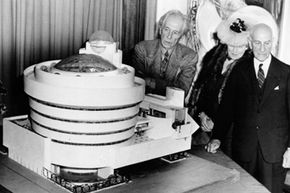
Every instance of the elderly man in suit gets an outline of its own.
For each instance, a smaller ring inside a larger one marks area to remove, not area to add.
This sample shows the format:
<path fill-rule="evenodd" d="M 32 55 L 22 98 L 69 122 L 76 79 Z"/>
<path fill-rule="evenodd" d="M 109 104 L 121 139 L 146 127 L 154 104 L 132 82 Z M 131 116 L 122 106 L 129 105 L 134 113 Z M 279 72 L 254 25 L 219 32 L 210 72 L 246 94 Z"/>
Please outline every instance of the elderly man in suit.
<path fill-rule="evenodd" d="M 171 86 L 185 90 L 185 94 L 188 92 L 195 74 L 196 68 L 196 64 L 198 60 L 197 53 L 191 49 L 179 43 L 180 38 L 185 34 L 188 29 L 188 19 L 179 11 L 175 10 L 171 10 L 161 17 L 159 21 L 159 32 L 160 38 L 153 40 L 149 40 L 143 41 L 137 44 L 134 49 L 134 54 L 132 58 L 132 65 L 136 70 L 136 75 L 145 79 L 146 83 L 146 92 L 156 94 L 165 95 L 166 87 Z"/>
<path fill-rule="evenodd" d="M 253 56 L 242 63 L 236 65 L 231 74 L 225 89 L 224 96 L 220 105 L 218 116 L 213 132 L 213 138 L 206 147 L 207 151 L 214 153 L 220 145 L 226 130 L 233 124 L 232 155 L 234 160 L 259 181 L 267 187 L 272 193 L 281 193 L 286 174 L 285 167 L 289 167 L 290 163 L 289 137 L 290 127 L 290 67 L 270 54 L 272 49 L 273 37 L 272 31 L 270 27 L 264 24 L 257 24 L 252 28 L 250 39 L 253 52 Z"/>

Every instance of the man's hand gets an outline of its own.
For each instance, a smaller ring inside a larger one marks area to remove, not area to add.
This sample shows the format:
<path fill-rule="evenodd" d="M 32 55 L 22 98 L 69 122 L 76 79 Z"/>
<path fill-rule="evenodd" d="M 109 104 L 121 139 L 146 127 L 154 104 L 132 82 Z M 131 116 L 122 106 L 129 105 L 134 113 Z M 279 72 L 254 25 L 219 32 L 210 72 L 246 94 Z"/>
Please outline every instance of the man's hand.
<path fill-rule="evenodd" d="M 220 140 L 216 139 L 214 139 L 210 141 L 205 147 L 205 148 L 207 151 L 208 152 L 212 153 L 216 153 L 218 148 L 219 148 L 221 143 Z"/>
<path fill-rule="evenodd" d="M 147 86 L 151 89 L 155 89 L 156 85 L 155 80 L 151 78 L 145 78 L 145 80 L 146 86 Z"/>
<path fill-rule="evenodd" d="M 283 156 L 283 162 L 282 166 L 285 168 L 290 168 L 290 148 L 288 148 L 285 152 Z"/>
<path fill-rule="evenodd" d="M 214 124 L 212 120 L 203 112 L 202 111 L 199 115 L 201 123 L 201 129 L 206 132 L 211 132 L 214 126 Z"/>

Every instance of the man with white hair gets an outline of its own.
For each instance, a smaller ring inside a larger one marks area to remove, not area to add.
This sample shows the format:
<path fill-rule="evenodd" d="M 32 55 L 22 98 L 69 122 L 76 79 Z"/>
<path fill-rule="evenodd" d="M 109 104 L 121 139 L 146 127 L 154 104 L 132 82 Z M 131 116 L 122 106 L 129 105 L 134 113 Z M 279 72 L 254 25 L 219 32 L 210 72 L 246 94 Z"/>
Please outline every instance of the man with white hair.
<path fill-rule="evenodd" d="M 160 39 L 142 41 L 135 46 L 131 64 L 136 70 L 136 75 L 146 80 L 146 92 L 162 95 L 165 95 L 166 87 L 171 86 L 179 88 L 185 91 L 185 95 L 188 92 L 196 70 L 196 64 L 198 60 L 197 53 L 191 49 L 179 43 L 180 38 L 188 31 L 188 21 L 185 15 L 183 15 L 179 10 L 171 10 L 161 17 L 159 24 L 159 31 Z"/>

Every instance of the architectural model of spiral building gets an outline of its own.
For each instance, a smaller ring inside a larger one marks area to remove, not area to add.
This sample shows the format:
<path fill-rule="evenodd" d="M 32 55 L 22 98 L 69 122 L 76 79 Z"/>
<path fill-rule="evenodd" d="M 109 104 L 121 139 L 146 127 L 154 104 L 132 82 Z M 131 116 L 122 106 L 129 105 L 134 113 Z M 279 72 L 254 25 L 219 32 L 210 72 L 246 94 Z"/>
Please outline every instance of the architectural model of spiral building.
<path fill-rule="evenodd" d="M 129 142 L 134 134 L 134 130 L 137 120 L 137 116 L 139 109 L 139 103 L 144 99 L 144 81 L 134 76 L 134 68 L 123 64 L 118 68 L 110 62 L 97 55 L 89 54 L 78 54 L 65 59 L 61 61 L 48 61 L 34 65 L 26 69 L 24 73 L 24 86 L 25 91 L 29 97 L 30 113 L 30 118 L 33 130 L 42 136 L 46 137 L 59 144 L 65 144 L 72 147 L 77 146 L 93 146 L 99 149 L 103 149 L 109 146 L 121 146 Z"/>
<path fill-rule="evenodd" d="M 191 134 L 199 127 L 186 113 L 186 108 L 169 106 L 171 103 L 163 103 L 147 97 L 148 100 L 144 101 L 145 81 L 136 77 L 132 67 L 117 62 L 118 65 L 98 55 L 88 53 L 75 55 L 62 60 L 47 61 L 28 67 L 24 72 L 24 90 L 27 94 L 29 99 L 30 111 L 29 115 L 5 118 L 3 123 L 4 143 L 9 149 L 9 157 L 22 165 L 43 176 L 73 191 L 75 186 L 89 185 L 93 187 L 104 184 L 113 179 L 121 183 L 126 180 L 115 173 L 115 169 L 175 153 L 181 152 L 189 149 L 191 144 Z M 146 112 L 153 111 L 166 117 L 151 116 L 139 117 L 140 110 Z M 173 89 L 168 92 L 169 98 L 175 101 Z M 181 123 L 175 128 L 171 127 L 177 120 Z M 22 140 L 26 143 L 17 143 Z"/>

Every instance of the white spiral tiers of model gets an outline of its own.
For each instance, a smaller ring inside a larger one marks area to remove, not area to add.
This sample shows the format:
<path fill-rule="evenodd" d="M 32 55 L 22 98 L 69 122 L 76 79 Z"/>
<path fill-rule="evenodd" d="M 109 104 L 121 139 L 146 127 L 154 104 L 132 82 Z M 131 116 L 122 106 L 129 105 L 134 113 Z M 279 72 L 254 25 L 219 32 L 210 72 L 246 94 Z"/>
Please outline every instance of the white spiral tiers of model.
<path fill-rule="evenodd" d="M 30 115 L 31 123 L 34 131 L 43 136 L 47 137 L 60 144 L 86 146 L 98 146 L 102 148 L 125 145 L 132 138 L 137 120 L 137 116 L 139 109 L 139 103 L 144 99 L 144 81 L 134 76 L 134 68 L 123 64 L 114 70 L 106 72 L 92 72 L 91 73 L 62 71 L 54 67 L 60 60 L 54 60 L 41 63 L 31 66 L 24 71 L 24 91 L 29 95 Z"/>

